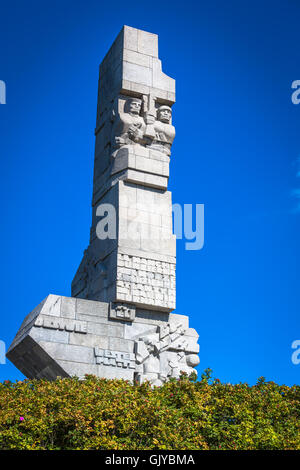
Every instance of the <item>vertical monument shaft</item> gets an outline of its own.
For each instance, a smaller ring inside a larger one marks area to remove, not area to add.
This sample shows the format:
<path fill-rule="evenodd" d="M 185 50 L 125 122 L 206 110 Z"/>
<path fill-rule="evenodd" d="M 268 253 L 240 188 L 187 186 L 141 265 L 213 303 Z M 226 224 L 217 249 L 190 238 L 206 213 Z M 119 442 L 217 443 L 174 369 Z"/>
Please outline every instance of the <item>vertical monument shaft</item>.
<path fill-rule="evenodd" d="M 155 310 L 170 311 L 175 308 L 175 285 L 176 241 L 172 231 L 172 210 L 171 193 L 167 191 L 171 146 L 176 133 L 172 123 L 172 106 L 175 101 L 175 81 L 163 73 L 158 55 L 158 36 L 125 25 L 100 66 L 95 151 L 92 225 L 89 245 L 72 284 L 72 296 L 109 302 L 124 302 Z"/>

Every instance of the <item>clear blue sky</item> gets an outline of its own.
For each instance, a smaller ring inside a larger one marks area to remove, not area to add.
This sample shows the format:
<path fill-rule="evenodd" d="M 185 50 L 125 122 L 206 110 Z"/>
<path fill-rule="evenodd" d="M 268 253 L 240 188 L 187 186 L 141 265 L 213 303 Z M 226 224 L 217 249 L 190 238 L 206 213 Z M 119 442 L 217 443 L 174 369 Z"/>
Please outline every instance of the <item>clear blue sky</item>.
<path fill-rule="evenodd" d="M 259 376 L 285 384 L 299 383 L 300 367 L 291 363 L 291 342 L 300 338 L 299 312 L 300 304 L 300 211 L 292 191 L 300 188 L 300 169 L 297 163 L 300 153 L 300 107 L 291 103 L 291 82 L 300 78 L 300 3 L 295 0 L 246 0 L 174 1 L 82 1 L 1 1 L 0 26 L 0 79 L 7 83 L 7 105 L 0 105 L 0 135 L 2 219 L 0 241 L 2 246 L 0 339 L 9 345 L 26 314 L 50 293 L 70 296 L 71 281 L 88 243 L 91 218 L 91 201 L 98 66 L 123 24 L 159 34 L 159 53 L 165 72 L 177 80 L 177 102 L 174 107 L 174 121 L 177 133 L 173 148 L 170 183 L 174 203 L 205 203 L 205 247 L 200 251 L 185 251 L 183 241 L 177 242 L 177 312 L 190 315 L 192 325 L 200 333 L 201 361 L 199 372 L 210 366 L 220 380 L 233 383 L 243 381 L 254 383 Z M 9 362 L 0 366 L 0 380 L 22 378 L 20 372 Z"/>

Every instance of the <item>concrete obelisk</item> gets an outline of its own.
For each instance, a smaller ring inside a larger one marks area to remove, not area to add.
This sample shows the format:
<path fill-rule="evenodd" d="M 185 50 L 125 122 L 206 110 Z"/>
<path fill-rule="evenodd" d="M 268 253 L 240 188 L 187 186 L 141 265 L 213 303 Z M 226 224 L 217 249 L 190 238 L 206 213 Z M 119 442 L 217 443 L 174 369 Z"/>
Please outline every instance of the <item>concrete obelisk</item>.
<path fill-rule="evenodd" d="M 8 358 L 28 377 L 42 377 L 53 379 L 58 376 L 94 374 L 100 377 L 145 380 L 159 386 L 171 377 L 179 377 L 182 372 L 191 373 L 199 362 L 198 334 L 189 325 L 189 317 L 171 313 L 175 308 L 176 239 L 172 232 L 172 206 L 171 193 L 167 190 L 171 149 L 176 131 L 172 123 L 172 107 L 175 101 L 175 81 L 163 73 L 158 54 L 158 36 L 125 25 L 100 65 L 97 111 L 92 216 L 90 240 L 72 283 L 72 298 L 50 295 L 26 317 L 7 354 Z"/>

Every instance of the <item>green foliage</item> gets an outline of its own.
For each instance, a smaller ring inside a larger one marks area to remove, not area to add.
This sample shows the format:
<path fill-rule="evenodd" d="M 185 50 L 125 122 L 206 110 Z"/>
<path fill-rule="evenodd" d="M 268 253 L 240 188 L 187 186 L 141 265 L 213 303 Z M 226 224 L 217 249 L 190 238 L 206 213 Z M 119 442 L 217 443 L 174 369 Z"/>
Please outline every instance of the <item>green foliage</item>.
<path fill-rule="evenodd" d="M 203 373 L 200 381 L 196 382 L 196 377 L 182 376 L 180 380 L 172 380 L 161 387 L 152 389 L 149 383 L 131 385 L 128 381 L 99 379 L 93 376 L 86 376 L 85 381 L 75 378 L 59 379 L 54 382 L 42 380 L 26 380 L 14 383 L 7 381 L 0 385 L 0 449 L 119 449 L 123 450 L 160 449 L 174 450 L 219 449 L 300 449 L 299 416 L 300 386 L 278 385 L 260 378 L 255 386 L 242 383 L 235 385 L 223 384 L 217 379 L 211 379 L 211 372 L 210 368 Z"/>

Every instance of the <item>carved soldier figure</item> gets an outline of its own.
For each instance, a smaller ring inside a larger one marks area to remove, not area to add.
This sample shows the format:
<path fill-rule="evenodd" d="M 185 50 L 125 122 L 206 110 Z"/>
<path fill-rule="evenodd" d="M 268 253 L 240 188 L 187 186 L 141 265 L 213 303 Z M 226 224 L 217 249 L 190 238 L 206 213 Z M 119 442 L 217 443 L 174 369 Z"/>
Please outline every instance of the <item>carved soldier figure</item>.
<path fill-rule="evenodd" d="M 142 103 L 142 100 L 138 98 L 130 98 L 125 102 L 124 112 L 119 114 L 119 116 L 115 122 L 113 126 L 112 133 L 112 145 L 113 149 L 117 149 L 124 145 L 138 143 L 142 143 L 146 126 L 145 122 L 142 116 L 140 115 Z"/>
<path fill-rule="evenodd" d="M 171 124 L 172 114 L 172 110 L 168 105 L 163 105 L 158 108 L 157 113 L 157 119 L 154 124 L 155 133 L 155 137 L 151 143 L 148 147 L 157 150 L 170 156 L 171 152 L 171 147 L 175 137 L 175 127 Z"/>
<path fill-rule="evenodd" d="M 183 341 L 179 344 L 178 340 L 184 335 L 185 331 L 181 323 L 173 324 L 168 323 L 164 326 L 159 327 L 157 332 L 144 336 L 140 337 L 136 344 L 136 360 L 139 365 L 139 380 L 142 382 L 148 379 L 152 385 L 159 386 L 163 384 L 168 376 L 179 378 L 181 371 L 192 373 L 192 369 L 186 365 L 185 358 L 185 342 Z M 166 352 L 170 349 L 174 348 L 178 351 L 175 359 L 174 357 L 174 353 L 171 354 L 170 360 L 168 360 L 168 370 L 161 369 L 161 353 Z"/>

